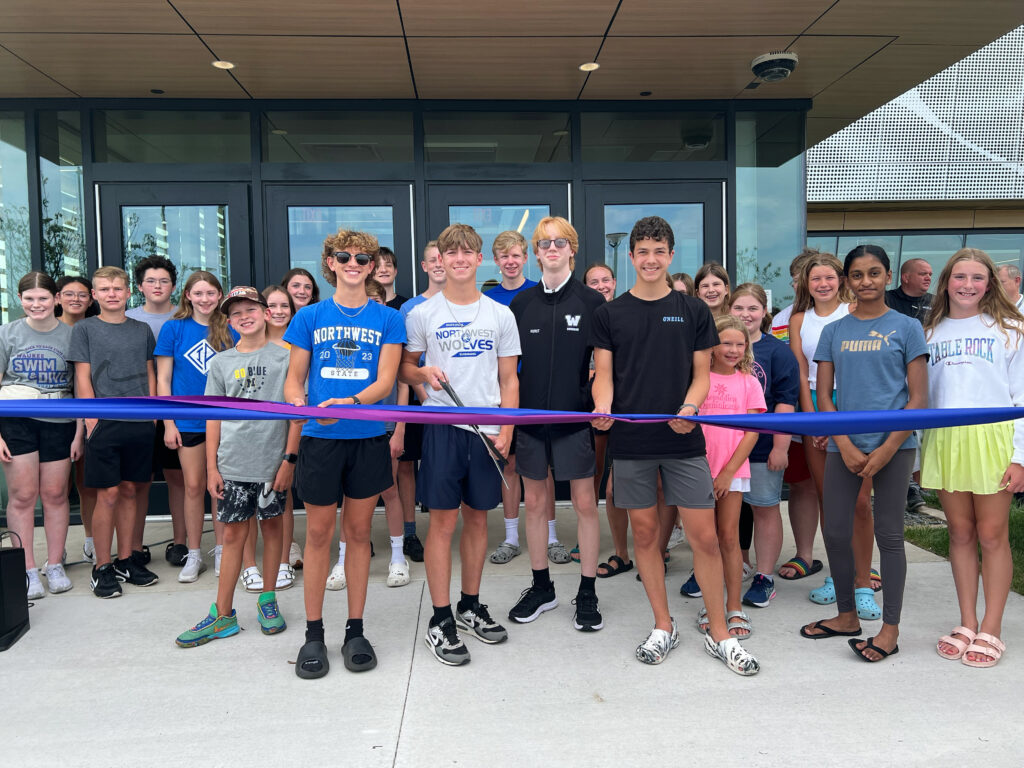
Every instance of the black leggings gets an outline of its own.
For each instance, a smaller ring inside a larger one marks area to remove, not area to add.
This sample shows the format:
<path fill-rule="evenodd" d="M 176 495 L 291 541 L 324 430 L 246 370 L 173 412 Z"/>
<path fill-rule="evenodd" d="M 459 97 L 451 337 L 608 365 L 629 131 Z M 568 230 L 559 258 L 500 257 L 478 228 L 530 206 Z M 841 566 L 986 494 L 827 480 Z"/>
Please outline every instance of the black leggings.
<path fill-rule="evenodd" d="M 899 625 L 906 577 L 906 557 L 904 545 L 904 513 L 907 491 L 915 455 L 915 449 L 904 449 L 896 452 L 890 462 L 873 476 L 874 510 L 874 532 L 880 555 L 880 570 L 883 580 L 883 622 L 892 625 Z M 855 572 L 852 538 L 856 500 L 864 479 L 849 471 L 838 452 L 829 452 L 826 458 L 824 480 L 824 539 L 837 597 L 838 612 L 850 612 L 855 610 L 854 580 Z"/>

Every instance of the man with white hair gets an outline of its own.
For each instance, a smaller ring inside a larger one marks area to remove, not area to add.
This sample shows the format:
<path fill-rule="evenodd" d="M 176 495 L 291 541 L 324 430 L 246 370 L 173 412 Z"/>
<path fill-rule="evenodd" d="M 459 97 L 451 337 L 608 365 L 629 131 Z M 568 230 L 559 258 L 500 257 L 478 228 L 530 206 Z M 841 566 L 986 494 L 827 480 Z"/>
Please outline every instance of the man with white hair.
<path fill-rule="evenodd" d="M 1018 310 L 1024 313 L 1024 295 L 1020 293 L 1021 281 L 1021 272 L 1018 266 L 1010 264 L 1000 265 L 997 272 L 999 279 L 1009 299 L 1014 302 Z"/>

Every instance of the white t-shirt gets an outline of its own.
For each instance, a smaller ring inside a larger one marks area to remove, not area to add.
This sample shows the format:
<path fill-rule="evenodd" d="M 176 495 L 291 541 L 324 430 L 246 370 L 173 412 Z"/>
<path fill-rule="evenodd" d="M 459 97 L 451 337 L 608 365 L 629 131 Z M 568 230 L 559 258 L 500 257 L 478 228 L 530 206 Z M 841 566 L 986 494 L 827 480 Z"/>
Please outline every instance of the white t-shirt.
<path fill-rule="evenodd" d="M 1016 333 L 1009 332 L 1009 339 L 989 315 L 978 315 L 970 318 L 942 320 L 927 338 L 929 351 L 929 390 L 930 408 L 1024 407 L 1024 326 Z M 1016 419 L 1012 463 L 1024 465 L 1024 419 Z"/>
<path fill-rule="evenodd" d="M 815 354 L 822 330 L 827 325 L 848 315 L 850 305 L 846 303 L 840 303 L 832 313 L 826 316 L 817 315 L 812 307 L 804 312 L 800 332 L 800 339 L 801 347 L 808 366 L 808 381 L 812 391 L 816 389 L 816 376 L 818 365 L 815 361 Z"/>
<path fill-rule="evenodd" d="M 483 295 L 474 303 L 467 305 L 452 304 L 441 292 L 415 307 L 408 315 L 406 321 L 407 341 L 406 350 L 425 353 L 425 365 L 438 367 L 445 372 L 453 389 L 466 407 L 498 407 L 501 400 L 498 376 L 498 358 L 519 356 L 521 352 L 518 330 L 514 316 L 509 308 Z M 426 406 L 454 406 L 444 390 L 435 391 L 428 384 Z M 498 434 L 500 427 L 480 425 L 481 431 L 490 434 Z M 456 425 L 464 429 L 470 429 L 469 425 Z"/>

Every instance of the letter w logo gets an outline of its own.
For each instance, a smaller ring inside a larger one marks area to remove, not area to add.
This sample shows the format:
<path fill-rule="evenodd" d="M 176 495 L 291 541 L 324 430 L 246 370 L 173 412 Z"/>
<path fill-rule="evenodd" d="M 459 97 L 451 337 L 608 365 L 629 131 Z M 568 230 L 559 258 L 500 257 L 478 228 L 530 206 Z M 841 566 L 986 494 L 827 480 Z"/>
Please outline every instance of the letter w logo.
<path fill-rule="evenodd" d="M 578 328 L 581 317 L 580 315 L 565 315 L 565 319 L 567 324 L 567 327 L 572 328 Z"/>

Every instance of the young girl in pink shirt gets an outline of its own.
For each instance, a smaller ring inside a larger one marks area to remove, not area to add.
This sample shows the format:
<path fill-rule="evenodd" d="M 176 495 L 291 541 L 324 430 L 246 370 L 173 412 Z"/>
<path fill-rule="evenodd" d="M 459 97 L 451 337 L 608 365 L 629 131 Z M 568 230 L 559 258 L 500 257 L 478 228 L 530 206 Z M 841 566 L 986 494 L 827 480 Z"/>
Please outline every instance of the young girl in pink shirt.
<path fill-rule="evenodd" d="M 716 500 L 716 518 L 718 538 L 725 572 L 727 622 L 730 634 L 741 641 L 753 633 L 749 617 L 741 610 L 742 587 L 742 558 L 739 543 L 739 518 L 743 493 L 750 491 L 750 470 L 748 457 L 757 440 L 758 433 L 705 425 L 703 429 Z M 747 329 L 737 317 L 726 315 L 715 320 L 720 343 L 713 348 L 709 393 L 701 409 L 701 415 L 722 415 L 766 412 L 766 405 L 762 388 L 752 373 L 753 353 Z M 704 630 L 707 622 L 705 610 L 698 615 L 698 629 Z"/>

